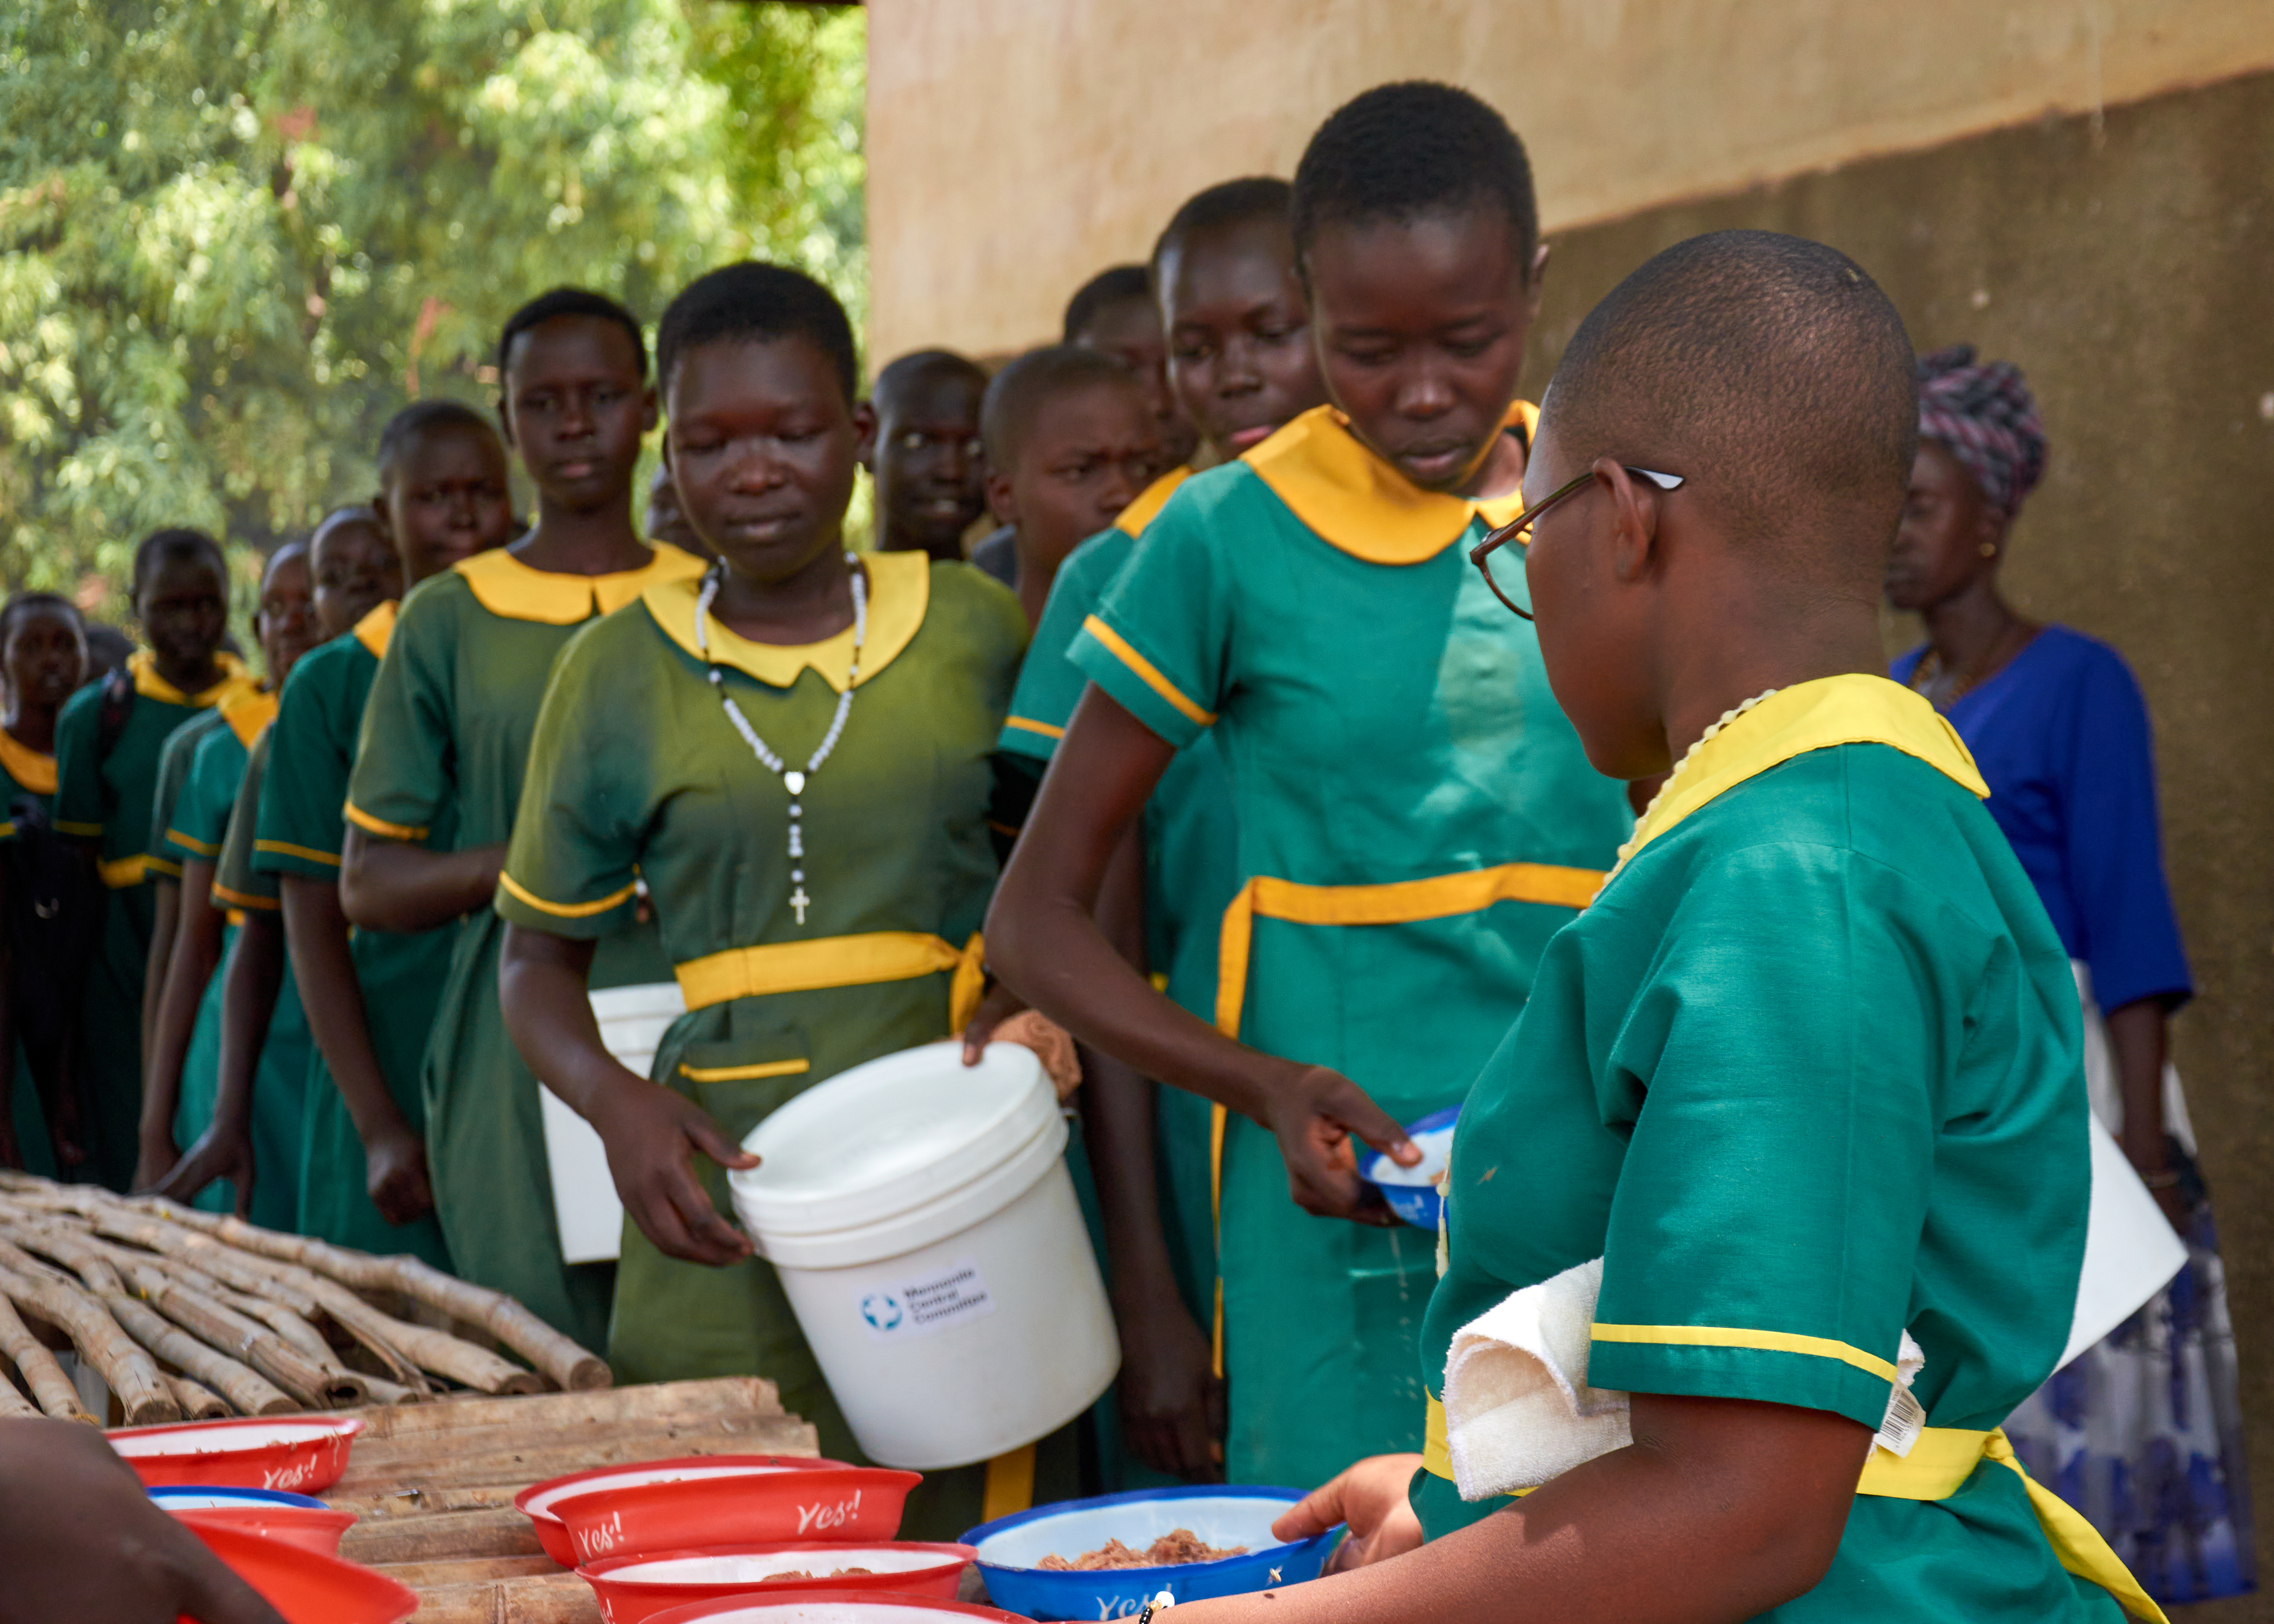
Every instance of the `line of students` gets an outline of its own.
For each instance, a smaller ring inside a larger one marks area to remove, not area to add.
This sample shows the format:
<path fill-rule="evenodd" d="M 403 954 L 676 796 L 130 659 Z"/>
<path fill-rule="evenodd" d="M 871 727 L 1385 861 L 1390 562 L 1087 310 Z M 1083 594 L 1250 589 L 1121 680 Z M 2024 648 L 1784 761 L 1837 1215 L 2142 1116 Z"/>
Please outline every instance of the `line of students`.
<path fill-rule="evenodd" d="M 769 1268 L 721 1213 L 741 1135 L 787 1098 L 864 1059 L 960 1031 L 975 1045 L 1022 998 L 1088 1044 L 1082 1108 L 1128 1364 L 1120 1415 L 1139 1459 L 1178 1476 L 1331 1484 L 1294 1522 L 1351 1520 L 1369 1558 L 1435 1537 L 1422 1554 L 1280 1598 L 1277 1608 L 1398 1620 L 1532 1598 L 1541 1614 L 2106 1617 L 2128 1582 L 2006 1471 L 1994 1425 L 2059 1351 L 2082 1241 L 2083 1116 L 2059 951 L 1954 733 L 1877 670 L 1872 602 L 1916 438 L 1908 342 L 1879 290 L 1839 254 L 1788 238 L 1728 233 L 1654 259 L 1582 327 L 1544 412 L 1514 397 L 1544 264 L 1525 152 L 1497 113 L 1458 90 L 1405 84 L 1360 95 L 1321 126 L 1289 185 L 1246 180 L 1202 192 L 1169 224 L 1146 271 L 1165 356 L 1117 361 L 1116 288 L 987 385 L 937 351 L 888 370 L 863 403 L 843 310 L 796 272 L 739 264 L 697 279 L 663 313 L 653 374 L 637 320 L 600 296 L 558 289 L 516 312 L 499 342 L 502 430 L 538 494 L 536 523 L 513 541 L 501 444 L 475 413 L 413 407 L 389 427 L 380 504 L 403 579 L 351 512 L 268 570 L 260 626 L 274 695 L 219 655 L 224 582 L 209 541 L 152 538 L 134 583 L 154 653 L 61 708 L 56 827 L 101 846 L 112 1045 L 155 936 L 209 944 L 215 897 L 248 910 L 223 991 L 214 1118 L 180 1162 L 171 1071 L 139 1074 L 144 1180 L 232 1173 L 267 1191 L 263 1075 L 229 1017 L 276 1032 L 275 921 L 309 1005 L 326 1109 L 305 1111 L 293 1221 L 373 1244 L 433 1207 L 436 1254 L 595 1344 L 631 1380 L 764 1372 L 840 1456 L 859 1457 Z M 1438 1400 L 1449 1339 L 1479 1309 L 1599 1258 L 1593 1376 L 1632 1393 L 1635 1442 L 1517 1504 L 1456 1493 Z M 561 1260 L 538 1113 L 541 1083 L 599 1130 L 628 1216 L 615 1275 Z M 1363 1191 L 1355 1141 L 1412 1160 L 1400 1122 L 1466 1100 L 1440 1258 Z M 908 1526 L 931 1536 L 1075 1480 L 1065 1434 L 1030 1455 L 932 1479 Z M 610 1056 L 586 994 L 674 979 L 688 1004 L 642 1078 Z M 677 517 L 710 555 L 640 539 L 633 470 L 659 412 Z M 1016 590 L 943 555 L 982 465 Z M 1886 1466 L 1871 1440 L 1915 1335 L 1930 1450 Z M 176 947 L 144 1052 L 186 1049 L 204 946 Z M 877 470 L 883 550 L 848 551 L 843 521 L 859 464 Z M 1533 568 L 1471 568 L 1531 501 Z M 163 835 L 181 861 L 142 840 L 167 763 L 192 752 Z M 296 589 L 333 635 L 295 669 Z M 1637 827 L 1623 786 L 1674 772 Z M 248 719 L 276 717 L 259 772 Z"/>

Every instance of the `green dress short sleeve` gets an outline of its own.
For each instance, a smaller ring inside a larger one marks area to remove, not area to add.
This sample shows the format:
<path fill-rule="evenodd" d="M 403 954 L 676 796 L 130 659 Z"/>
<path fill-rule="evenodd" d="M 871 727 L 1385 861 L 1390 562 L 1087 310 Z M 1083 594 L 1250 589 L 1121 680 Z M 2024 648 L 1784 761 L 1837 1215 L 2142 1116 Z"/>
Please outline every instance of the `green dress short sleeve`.
<path fill-rule="evenodd" d="M 1054 579 L 1042 619 L 1021 668 L 998 745 L 1003 751 L 1047 763 L 1090 679 L 1071 657 L 1071 646 L 1137 545 L 1133 536 L 1117 527 L 1088 538 L 1066 559 Z"/>
<path fill-rule="evenodd" d="M 272 912 L 280 909 L 280 889 L 275 874 L 259 871 L 253 867 L 255 828 L 275 733 L 274 725 L 260 734 L 251 750 L 227 823 L 216 868 L 214 892 L 216 901 L 230 906 Z"/>
<path fill-rule="evenodd" d="M 263 777 L 254 835 L 252 862 L 256 871 L 314 879 L 336 879 L 340 870 L 348 786 L 359 717 L 378 663 L 351 632 L 304 655 L 282 689 L 277 718 L 269 733 L 271 756 L 280 769 Z"/>
<path fill-rule="evenodd" d="M 197 741 L 190 769 L 165 834 L 170 846 L 218 865 L 230 816 L 250 753 L 230 728 L 223 724 L 207 729 Z"/>
<path fill-rule="evenodd" d="M 52 812 L 58 832 L 81 838 L 98 838 L 103 832 L 104 815 L 96 745 L 103 685 L 98 682 L 86 684 L 66 701 L 57 717 L 56 741 L 58 786 Z"/>
<path fill-rule="evenodd" d="M 373 834 L 404 841 L 423 841 L 454 797 L 457 775 L 451 746 L 457 700 L 454 678 L 459 665 L 453 656 L 464 613 L 474 606 L 461 578 L 447 573 L 418 585 L 405 599 L 365 705 L 362 735 L 344 803 L 347 819 Z"/>
<path fill-rule="evenodd" d="M 210 861 L 218 856 L 217 849 L 200 849 L 204 842 L 181 830 L 200 746 L 216 730 L 226 727 L 217 710 L 207 710 L 182 726 L 167 740 L 159 758 L 148 848 L 152 866 L 161 873 L 178 878 L 184 864 L 193 858 Z"/>
<path fill-rule="evenodd" d="M 1068 651 L 1073 665 L 1161 737 L 1181 748 L 1214 723 L 1226 687 L 1235 596 L 1224 550 L 1239 540 L 1213 519 L 1212 496 L 1221 483 L 1202 476 L 1186 483 L 1150 524 L 1097 610 L 1085 616 Z"/>
<path fill-rule="evenodd" d="M 651 793 L 646 749 L 618 725 L 629 718 L 653 718 L 668 706 L 636 662 L 579 656 L 578 650 L 599 627 L 598 621 L 563 650 L 538 715 L 521 803 L 496 904 L 507 921 L 563 937 L 593 940 L 621 929 L 636 912 L 641 838 Z"/>

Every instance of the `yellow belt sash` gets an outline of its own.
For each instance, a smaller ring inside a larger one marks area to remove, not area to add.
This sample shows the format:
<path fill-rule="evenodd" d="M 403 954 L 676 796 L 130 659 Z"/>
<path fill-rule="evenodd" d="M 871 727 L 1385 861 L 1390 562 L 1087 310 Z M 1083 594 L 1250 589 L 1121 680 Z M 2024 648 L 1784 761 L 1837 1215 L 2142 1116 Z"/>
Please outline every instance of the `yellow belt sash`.
<path fill-rule="evenodd" d="M 2034 1513 L 2064 1570 L 2105 1589 L 2132 1617 L 2157 1624 L 2169 1624 L 2158 1605 L 2148 1596 L 2095 1528 L 2063 1500 L 2027 1475 L 2002 1430 L 1986 1431 L 1931 1427 L 1924 1428 L 1908 1457 L 1876 1445 L 1864 1464 L 1856 1491 L 1858 1494 L 1924 1501 L 1941 1500 L 1959 1492 L 1985 1459 L 2010 1470 L 2023 1480 Z M 1452 1482 L 1446 1417 L 1442 1402 L 1432 1396 L 1427 1401 L 1423 1466 L 1432 1476 Z"/>
<path fill-rule="evenodd" d="M 983 942 L 976 932 L 960 951 L 937 936 L 916 932 L 875 932 L 727 950 L 676 966 L 674 971 L 690 1011 L 739 998 L 908 980 L 942 972 L 953 972 L 950 993 L 950 1029 L 960 1033 L 976 1010 L 983 988 Z"/>
<path fill-rule="evenodd" d="M 1221 927 L 1215 1026 L 1235 1041 L 1239 1037 L 1255 917 L 1312 925 L 1373 926 L 1412 923 L 1476 913 L 1506 900 L 1585 909 L 1605 878 L 1601 870 L 1519 862 L 1410 881 L 1364 885 L 1314 886 L 1268 876 L 1252 876 L 1227 906 Z M 1229 1113 L 1218 1103 L 1211 1110 L 1210 1162 L 1211 1218 L 1220 1247 L 1223 1156 Z M 1220 1266 L 1215 1285 L 1212 1337 L 1213 1370 L 1218 1379 L 1224 1375 L 1224 1285 Z"/>

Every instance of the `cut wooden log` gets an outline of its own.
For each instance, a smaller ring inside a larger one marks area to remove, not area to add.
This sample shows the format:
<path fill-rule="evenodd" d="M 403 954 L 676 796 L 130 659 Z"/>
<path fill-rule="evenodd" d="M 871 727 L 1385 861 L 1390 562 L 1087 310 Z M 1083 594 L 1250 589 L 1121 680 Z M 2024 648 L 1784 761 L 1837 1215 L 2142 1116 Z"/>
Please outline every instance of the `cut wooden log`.
<path fill-rule="evenodd" d="M 529 1517 L 508 1504 L 501 1509 L 471 1510 L 361 1521 L 343 1537 L 340 1553 L 345 1559 L 367 1565 L 544 1555 Z"/>
<path fill-rule="evenodd" d="M 367 1492 L 383 1484 L 443 1487 L 476 1484 L 531 1483 L 584 1469 L 686 1455 L 733 1454 L 812 1456 L 817 1453 L 817 1433 L 810 1425 L 786 1417 L 730 1433 L 710 1432 L 688 1436 L 640 1432 L 613 1439 L 547 1438 L 540 1434 L 516 1447 L 473 1455 L 452 1451 L 408 1456 L 375 1455 L 365 1462 L 366 1440 L 359 1438 L 350 1470 L 335 1492 L 347 1496 Z"/>
<path fill-rule="evenodd" d="M 180 1406 L 184 1419 L 205 1420 L 225 1417 L 234 1414 L 231 1405 L 219 1395 L 191 1378 L 162 1372 Z"/>
<path fill-rule="evenodd" d="M 48 1278 L 33 1259 L 5 1242 L 0 1242 L 0 1288 L 24 1313 L 34 1314 L 68 1335 L 77 1353 L 101 1375 L 121 1402 L 128 1425 L 153 1425 L 180 1419 L 180 1406 L 150 1356 L 130 1338 L 96 1299 L 59 1275 Z M 34 1264 L 34 1272 L 21 1272 L 24 1264 Z"/>
<path fill-rule="evenodd" d="M 602 1624 L 603 1616 L 591 1588 L 572 1574 L 556 1572 L 550 1575 L 444 1585 L 424 1590 L 415 1624 Z"/>
<path fill-rule="evenodd" d="M 359 1379 L 337 1378 L 267 1327 L 182 1284 L 160 1269 L 139 1268 L 130 1271 L 137 1290 L 168 1318 L 215 1347 L 254 1367 L 309 1409 L 337 1408 L 358 1402 L 366 1390 Z"/>
<path fill-rule="evenodd" d="M 0 1368 L 0 1418 L 40 1417 L 43 1413 L 39 1407 L 25 1395 L 7 1375 L 4 1368 Z"/>
<path fill-rule="evenodd" d="M 388 1407 L 432 1402 L 435 1396 L 430 1390 L 410 1388 L 377 1376 L 365 1374 L 361 1377 L 366 1389 L 365 1403 Z"/>
<path fill-rule="evenodd" d="M 711 1426 L 729 1431 L 785 1414 L 775 1383 L 758 1376 L 732 1376 L 572 1393 L 502 1397 L 454 1396 L 446 1402 L 422 1410 L 373 1412 L 357 1446 L 359 1454 L 381 1441 L 422 1434 L 446 1433 L 463 1438 L 481 1428 L 508 1429 L 513 1435 L 606 1429 Z"/>
<path fill-rule="evenodd" d="M 53 1417 L 94 1424 L 96 1419 L 85 1410 L 69 1377 L 64 1374 L 51 1351 L 33 1335 L 5 1294 L 0 1292 L 0 1351 L 12 1363 L 41 1412 Z"/>
<path fill-rule="evenodd" d="M 218 1350 L 171 1322 L 144 1302 L 123 1296 L 106 1299 L 106 1306 L 129 1334 L 154 1355 L 220 1394 L 237 1413 L 247 1416 L 271 1415 L 298 1410 L 304 1406 L 252 1367 Z"/>

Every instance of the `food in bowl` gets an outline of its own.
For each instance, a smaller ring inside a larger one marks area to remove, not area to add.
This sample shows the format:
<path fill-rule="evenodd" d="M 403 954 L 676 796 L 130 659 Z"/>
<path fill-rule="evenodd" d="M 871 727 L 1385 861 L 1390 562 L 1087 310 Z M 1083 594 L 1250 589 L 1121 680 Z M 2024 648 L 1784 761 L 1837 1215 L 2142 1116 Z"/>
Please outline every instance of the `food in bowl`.
<path fill-rule="evenodd" d="M 1118 1538 L 1109 1538 L 1103 1545 L 1073 1560 L 1056 1554 L 1045 1556 L 1035 1564 L 1038 1568 L 1051 1571 L 1097 1571 L 1181 1565 L 1216 1560 L 1247 1554 L 1248 1546 L 1212 1547 L 1188 1529 L 1178 1528 L 1155 1539 L 1146 1550 L 1134 1550 Z"/>

